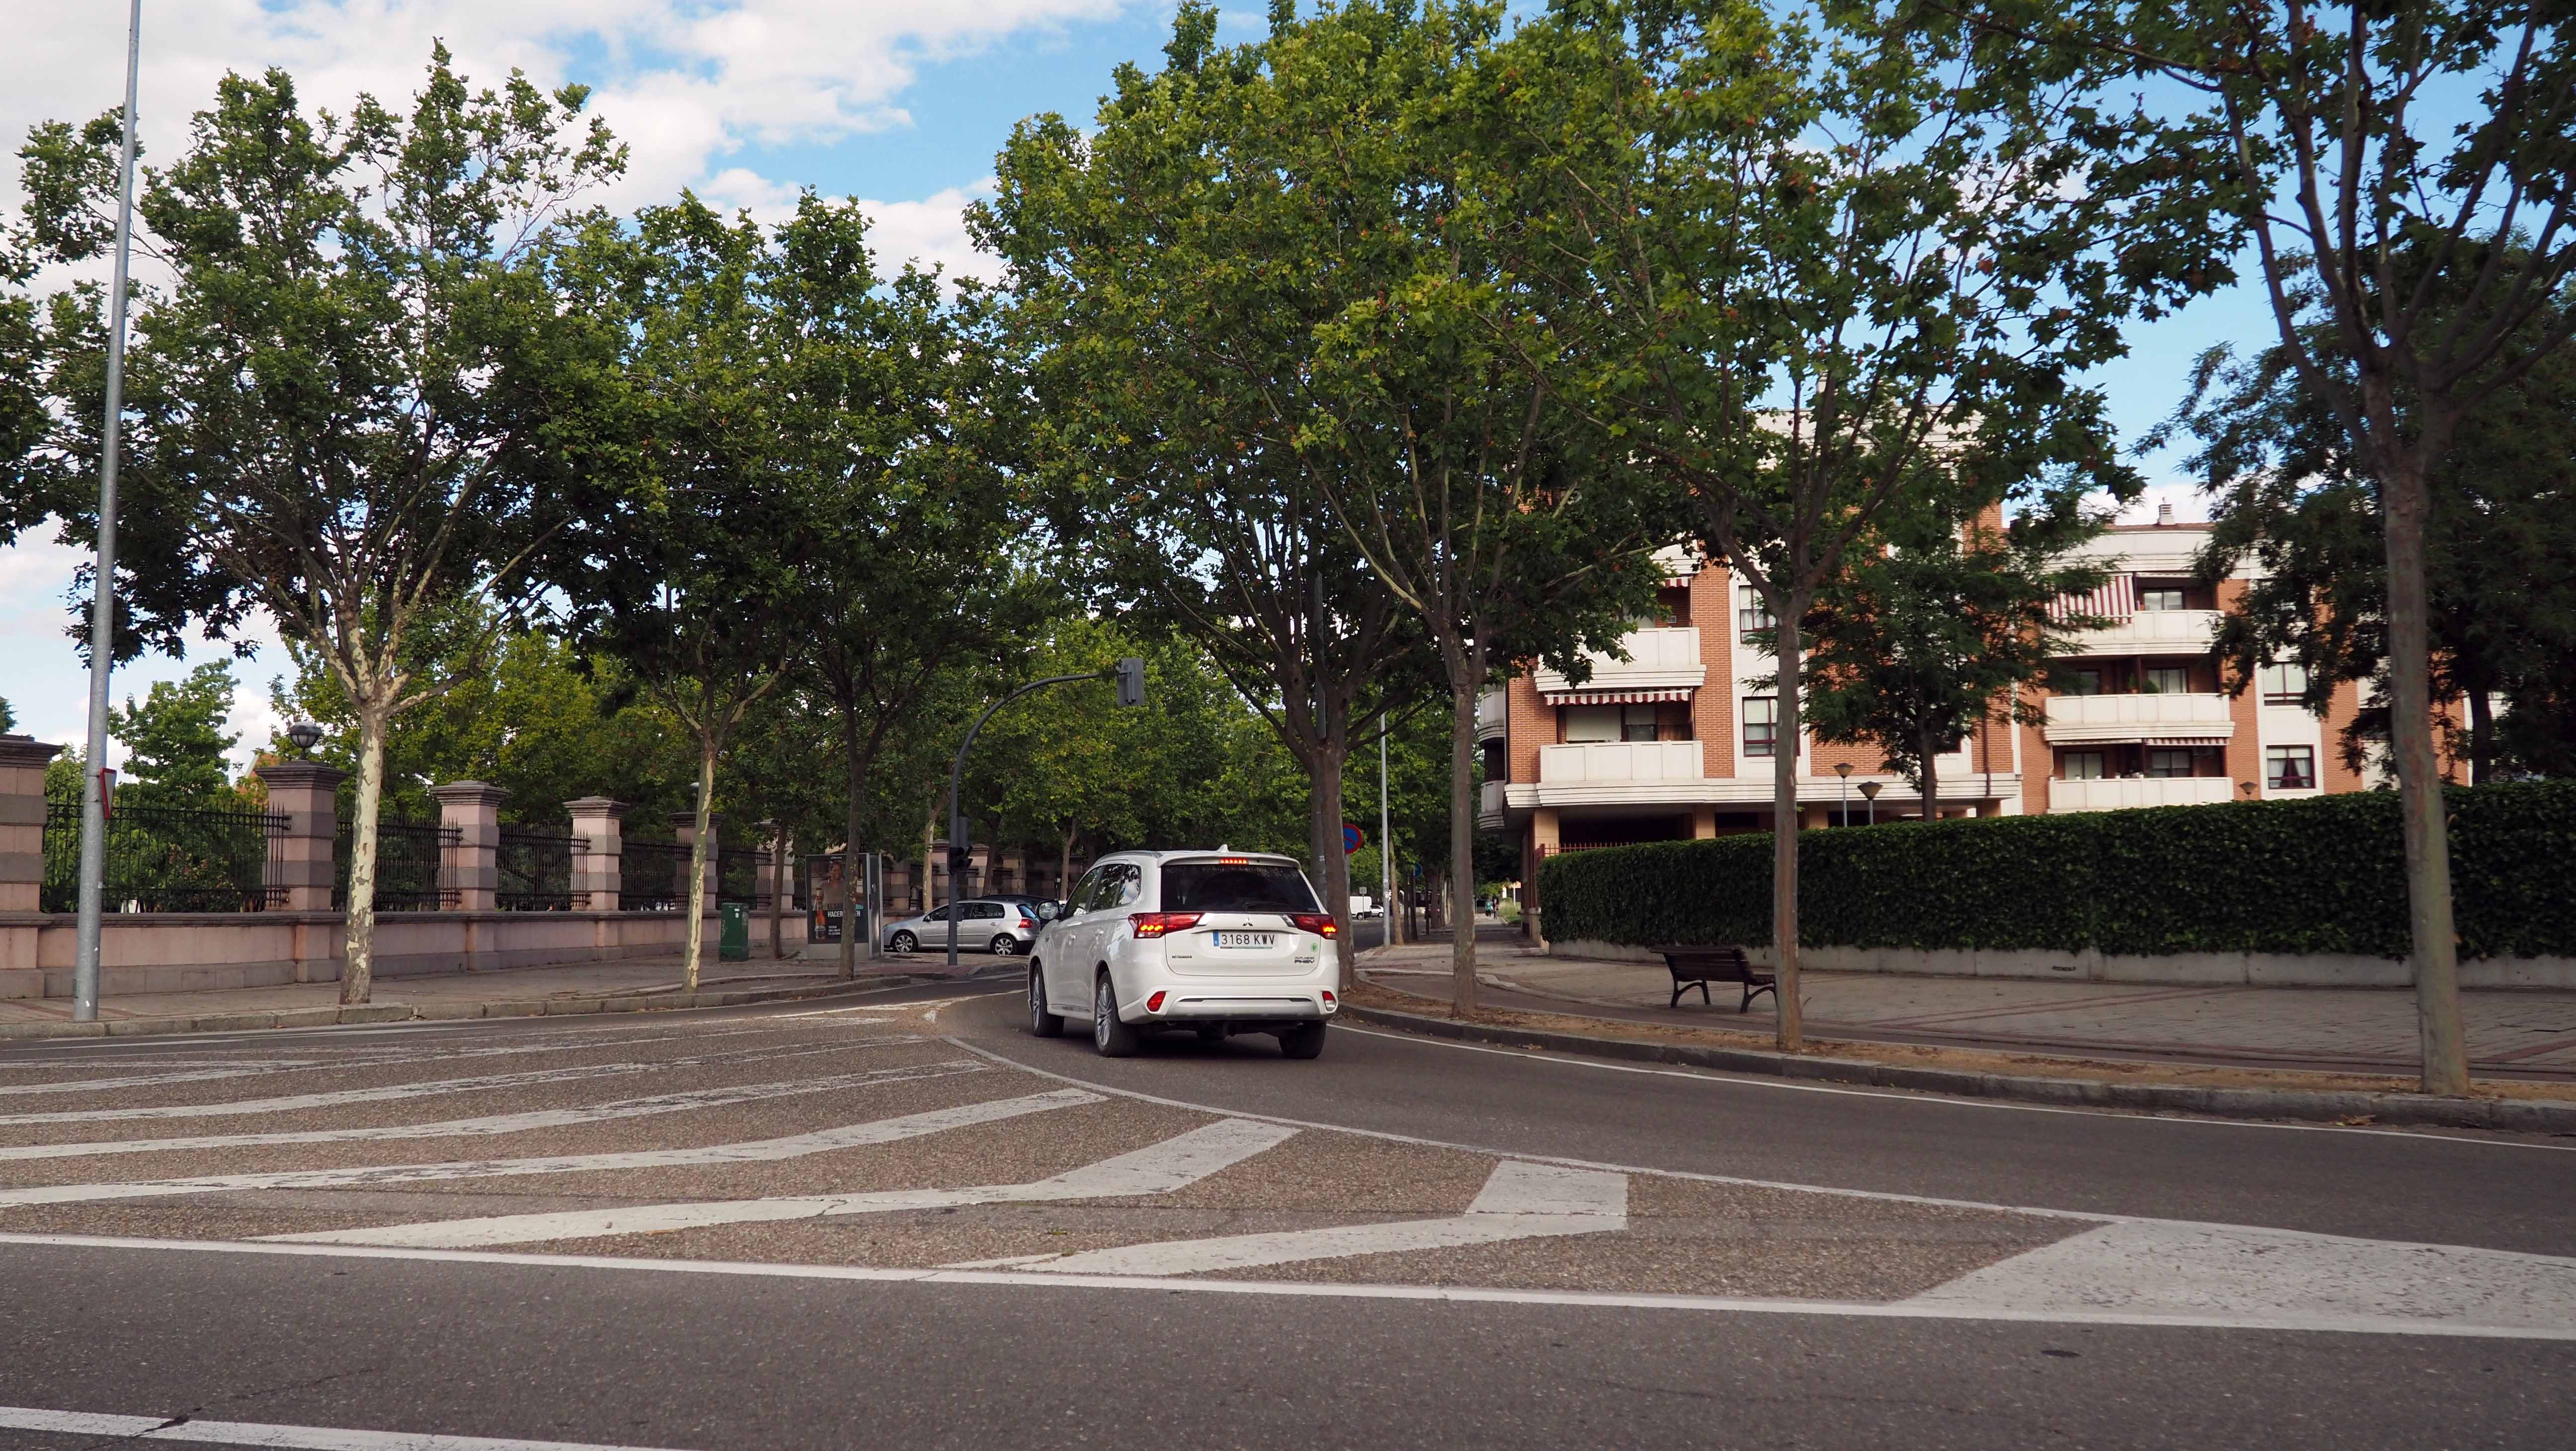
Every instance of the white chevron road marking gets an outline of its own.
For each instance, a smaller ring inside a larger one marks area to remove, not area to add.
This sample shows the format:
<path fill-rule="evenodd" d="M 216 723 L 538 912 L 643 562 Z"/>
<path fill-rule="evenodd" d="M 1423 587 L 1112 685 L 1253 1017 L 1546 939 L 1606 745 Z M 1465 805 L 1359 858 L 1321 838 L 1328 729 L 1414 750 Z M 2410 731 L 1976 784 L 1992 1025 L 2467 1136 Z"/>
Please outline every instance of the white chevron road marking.
<path fill-rule="evenodd" d="M 1060 1090 L 1044 1094 L 953 1107 L 905 1117 L 854 1124 L 780 1138 L 691 1148 L 205 1176 L 134 1182 L 54 1185 L 0 1191 L 0 1208 L 188 1195 L 239 1190 L 369 1187 L 386 1184 L 788 1160 L 830 1150 L 881 1143 L 944 1129 L 1099 1101 L 1099 1096 L 1080 1090 Z M 891 1070 L 879 1083 L 899 1081 L 905 1070 Z"/>
<path fill-rule="evenodd" d="M 660 1232 L 713 1225 L 846 1216 L 994 1203 L 1137 1196 L 1172 1192 L 1285 1141 L 1295 1130 L 1230 1118 L 1135 1151 L 1031 1183 L 830 1195 L 785 1196 L 740 1200 L 640 1205 L 618 1209 L 504 1216 L 266 1237 L 268 1242 L 459 1248 Z"/>
<path fill-rule="evenodd" d="M 550 1109 L 412 1124 L 305 1131 L 209 1135 L 155 1139 L 93 1141 L 0 1148 L 0 1162 L 39 1159 L 283 1145 L 404 1140 L 498 1135 L 756 1102 L 864 1086 L 894 1078 L 905 1079 L 990 1070 L 979 1060 L 964 1060 L 813 1078 L 669 1093 L 572 1108 Z"/>
<path fill-rule="evenodd" d="M 1625 1176 L 1507 1160 L 1496 1167 L 1479 1196 L 1462 1216 L 1140 1244 L 1078 1253 L 1021 1266 L 1050 1273 L 1170 1276 L 1409 1250 L 1460 1247 L 1516 1239 L 1614 1232 L 1627 1227 Z"/>
<path fill-rule="evenodd" d="M 1940 1310 L 2001 1310 L 2036 1314 L 2105 1313 L 2144 1318 L 2406 1322 L 2503 1330 L 2546 1330 L 2576 1335 L 2576 1259 L 2453 1246 L 2385 1242 L 2258 1228 L 2148 1221 L 2113 1222 L 1982 1268 L 1901 1303 Z"/>

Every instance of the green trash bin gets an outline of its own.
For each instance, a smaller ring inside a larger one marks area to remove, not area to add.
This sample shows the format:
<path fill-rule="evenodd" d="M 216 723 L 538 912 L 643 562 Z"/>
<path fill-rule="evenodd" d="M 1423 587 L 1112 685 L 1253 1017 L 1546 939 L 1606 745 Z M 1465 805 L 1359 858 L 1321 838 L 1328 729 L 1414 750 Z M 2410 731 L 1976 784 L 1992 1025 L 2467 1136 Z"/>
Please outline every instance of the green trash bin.
<path fill-rule="evenodd" d="M 719 959 L 725 961 L 744 961 L 750 957 L 750 904 L 738 901 L 720 902 Z"/>

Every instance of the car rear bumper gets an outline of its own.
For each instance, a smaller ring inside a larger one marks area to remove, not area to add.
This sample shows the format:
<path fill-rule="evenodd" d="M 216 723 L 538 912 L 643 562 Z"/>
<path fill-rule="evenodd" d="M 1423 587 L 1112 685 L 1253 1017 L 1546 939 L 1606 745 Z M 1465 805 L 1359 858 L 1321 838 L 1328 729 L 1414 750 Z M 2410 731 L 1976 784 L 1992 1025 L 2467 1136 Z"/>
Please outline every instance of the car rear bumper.
<path fill-rule="evenodd" d="M 1256 1022 L 1321 1020 L 1333 1016 L 1338 1003 L 1324 1001 L 1325 990 L 1285 990 L 1274 987 L 1234 990 L 1200 984 L 1181 989 L 1160 989 L 1166 995 L 1159 1010 L 1148 1007 L 1152 994 L 1120 1008 L 1120 1020 L 1141 1026 L 1162 1022 L 1190 1023 L 1216 1021 Z"/>

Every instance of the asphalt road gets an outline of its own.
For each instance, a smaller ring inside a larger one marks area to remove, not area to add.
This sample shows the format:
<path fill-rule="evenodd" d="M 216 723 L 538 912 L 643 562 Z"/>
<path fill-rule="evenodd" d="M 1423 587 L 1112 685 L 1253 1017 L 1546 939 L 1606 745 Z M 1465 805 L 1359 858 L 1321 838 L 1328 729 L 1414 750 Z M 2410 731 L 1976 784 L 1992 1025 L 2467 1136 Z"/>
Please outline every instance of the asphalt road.
<path fill-rule="evenodd" d="M 156 1442 L 384 1447 L 333 1429 L 667 1448 L 1182 1446 L 2567 1446 L 2576 1412 L 2576 1320 L 2552 1300 L 2507 1310 L 2539 1330 L 2489 1335 L 2282 1328 L 2219 1310 L 2166 1323 L 2037 1307 L 1903 1317 L 1910 1254 L 2011 1268 L 2022 1249 L 2121 1215 L 2511 1252 L 2421 1276 L 2523 1275 L 2545 1295 L 2576 1255 L 2576 1144 L 2074 1114 L 1589 1064 L 1338 1030 L 1322 1062 L 1286 1063 L 1265 1039 L 1157 1042 L 1136 1060 L 1098 1060 L 1081 1040 L 1027 1037 L 1015 994 L 958 1000 L 954 988 L 890 996 L 940 1007 L 817 1019 L 811 1007 L 621 1018 L 583 1039 L 556 1020 L 86 1044 L 0 1053 L 0 1144 L 40 1146 L 359 1124 L 397 1135 L 459 1113 L 602 1112 L 658 1092 L 748 1093 L 782 1073 L 944 1073 L 882 1090 L 907 1107 L 1017 1101 L 1083 1087 L 1086 1103 L 997 1128 L 923 1137 L 925 1159 L 846 1149 L 794 1165 L 576 1173 L 494 1187 L 358 1183 L 0 1209 L 0 1446 L 111 1446 L 143 1426 L 185 1418 Z M 916 1240 L 1110 1244 L 1367 1220 L 1364 1230 L 1455 1211 L 1491 1166 L 1525 1161 L 1626 1181 L 1629 1208 L 1751 1247 L 1714 1269 L 1640 1218 L 1618 1233 L 1363 1259 L 1342 1279 L 1271 1270 L 1267 1293 L 1220 1292 L 1205 1278 L 1106 1284 L 997 1270 L 980 1281 L 821 1277 L 805 1263 L 878 1264 Z M 1189 1128 L 1278 1119 L 1317 1127 L 1155 1206 L 958 1207 L 879 1216 L 836 1240 L 809 1223 L 572 1241 L 443 1258 L 427 1251 L 237 1252 L 254 1232 L 481 1215 L 495 1198 L 559 1213 L 841 1188 L 1025 1181 Z M 257 1169 L 476 1160 L 503 1152 L 503 1137 L 386 1149 L 206 1147 L 6 1162 L 8 1185 L 67 1186 Z M 535 1134 L 547 1152 L 682 1153 L 841 1123 L 843 1095 L 813 1095 Z M 1669 1291 L 1718 1295 L 1696 1276 L 1751 1276 L 1744 1304 L 1583 1301 L 1577 1290 L 1634 1291 L 1670 1248 Z M 1350 1284 L 1564 1285 L 1473 1300 L 1370 1297 Z M 384 1103 L 208 1114 L 207 1104 L 395 1090 Z M 609 1074 L 563 1086 L 445 1090 L 468 1074 Z M 1699 1220 L 1653 1207 L 1681 1193 L 1754 1196 Z M 9 1407 L 145 1420 L 41 1431 Z M 1845 1287 L 1813 1311 L 1780 1300 L 1811 1274 Z M 31 1119 L 97 1104 L 126 1116 L 107 1123 Z M 317 1428 L 290 1442 L 206 1423 Z M 2336 1252 L 2347 1241 L 2283 1239 L 2283 1253 Z M 1627 1258 L 1579 1251 L 1635 1239 Z M 1886 1194 L 1971 1202 L 1921 1208 Z M 155 1079 L 87 1093 L 66 1084 Z"/>

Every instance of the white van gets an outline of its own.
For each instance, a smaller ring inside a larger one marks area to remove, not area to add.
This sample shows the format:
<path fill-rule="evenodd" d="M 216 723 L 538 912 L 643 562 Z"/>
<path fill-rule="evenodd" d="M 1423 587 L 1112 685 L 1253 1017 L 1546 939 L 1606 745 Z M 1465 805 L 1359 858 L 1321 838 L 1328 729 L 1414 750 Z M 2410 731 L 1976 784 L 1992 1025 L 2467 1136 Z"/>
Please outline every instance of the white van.
<path fill-rule="evenodd" d="M 1190 1030 L 1209 1040 L 1245 1033 L 1275 1033 L 1287 1057 L 1313 1060 L 1322 1052 L 1328 1020 L 1338 1010 L 1339 950 L 1336 926 L 1293 857 L 1218 850 L 1122 852 L 1103 858 L 1084 876 L 1032 946 L 1028 990 L 1032 1032 L 1056 1037 L 1068 1019 L 1089 1021 L 1096 1050 L 1108 1057 L 1133 1054 L 1146 1030 Z"/>

